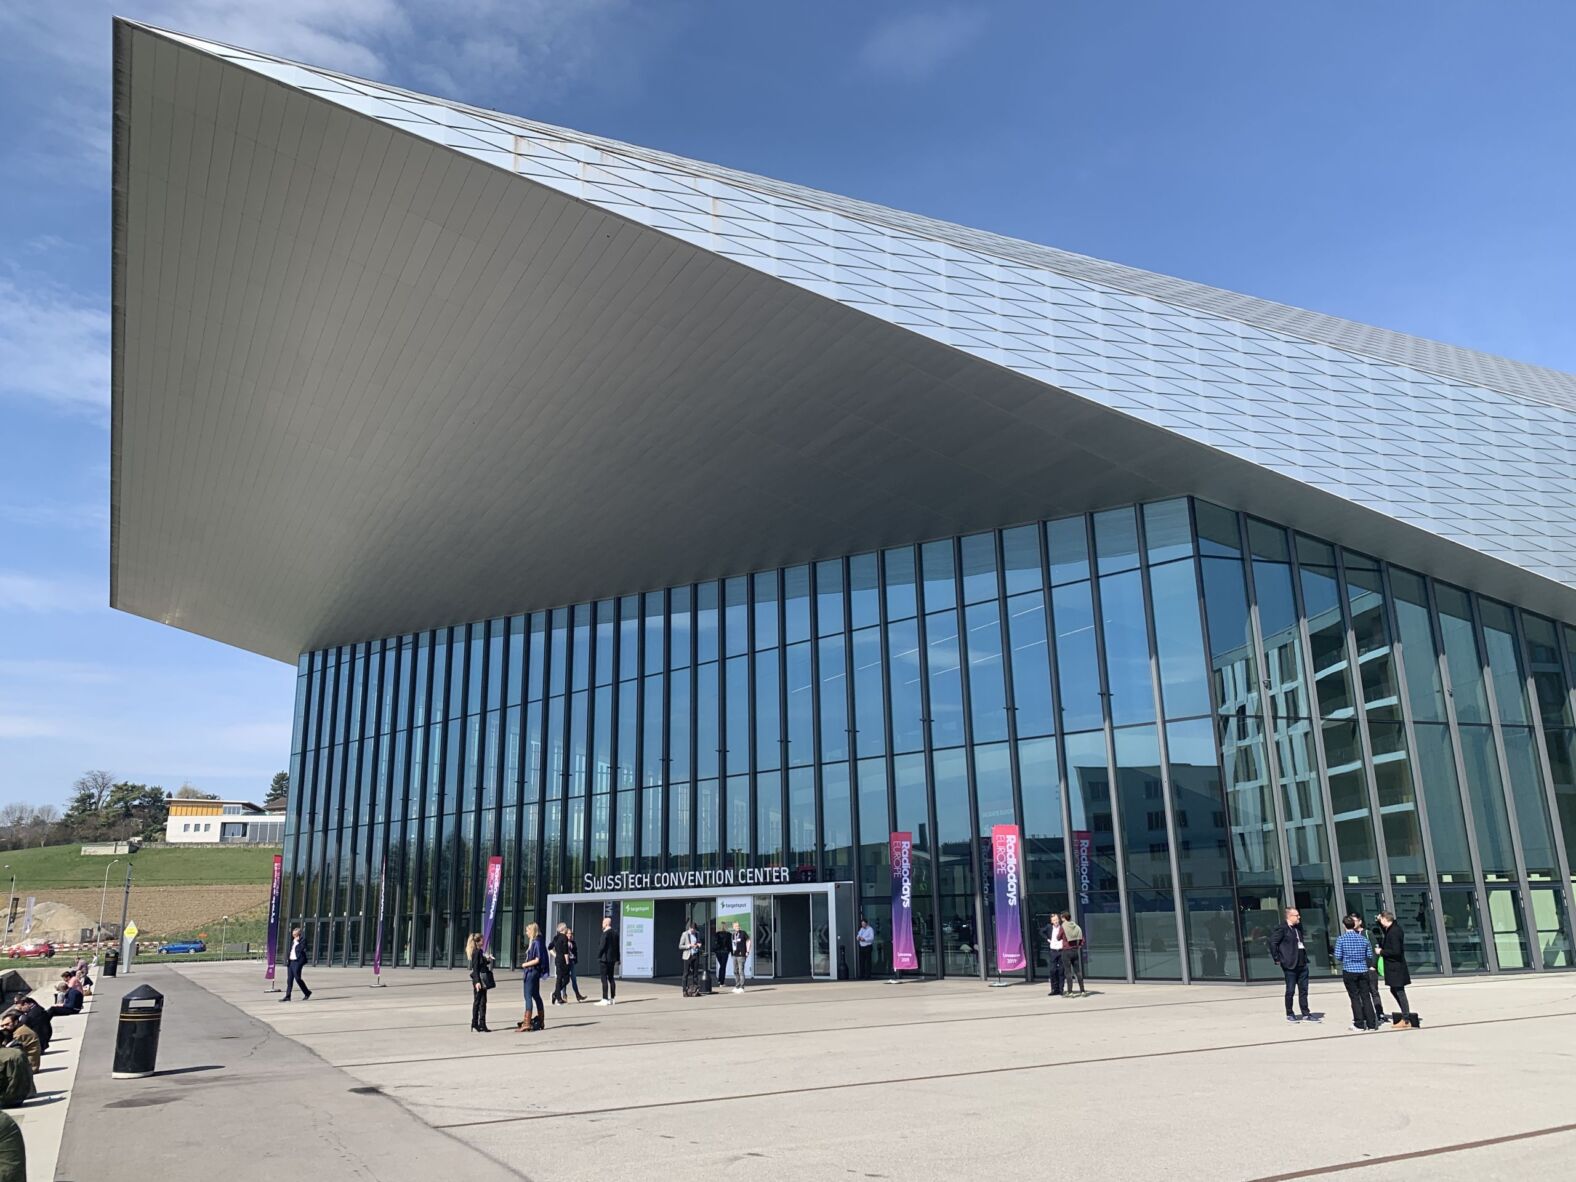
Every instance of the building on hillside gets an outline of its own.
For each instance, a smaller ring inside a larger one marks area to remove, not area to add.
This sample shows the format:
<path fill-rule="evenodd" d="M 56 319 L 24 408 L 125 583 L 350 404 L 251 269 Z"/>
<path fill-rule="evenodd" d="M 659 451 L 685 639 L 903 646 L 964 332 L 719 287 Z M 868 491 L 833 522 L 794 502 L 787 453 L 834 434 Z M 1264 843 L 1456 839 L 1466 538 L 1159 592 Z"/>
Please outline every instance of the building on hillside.
<path fill-rule="evenodd" d="M 173 844 L 282 844 L 285 826 L 283 818 L 268 815 L 261 806 L 245 801 L 178 799 L 170 801 L 165 840 Z"/>
<path fill-rule="evenodd" d="M 913 841 L 905 888 L 922 972 L 982 976 L 997 963 L 992 829 L 1016 825 L 1023 839 L 1016 940 L 1035 950 L 1047 911 L 1071 908 L 1083 923 L 1094 977 L 1167 981 L 1276 979 L 1264 942 L 1284 906 L 1298 904 L 1319 971 L 1347 909 L 1400 914 L 1416 971 L 1452 974 L 1570 967 L 1576 780 L 1576 377 L 121 21 L 115 28 L 112 602 L 119 608 L 297 665 L 284 905 L 321 961 L 364 963 L 377 940 L 397 963 L 451 966 L 480 922 L 489 857 L 503 858 L 497 949 L 510 961 L 525 921 L 571 916 L 587 931 L 607 906 L 652 920 L 660 953 L 686 915 L 744 914 L 755 928 L 756 975 L 833 977 L 863 913 L 891 949 L 894 833 Z"/>

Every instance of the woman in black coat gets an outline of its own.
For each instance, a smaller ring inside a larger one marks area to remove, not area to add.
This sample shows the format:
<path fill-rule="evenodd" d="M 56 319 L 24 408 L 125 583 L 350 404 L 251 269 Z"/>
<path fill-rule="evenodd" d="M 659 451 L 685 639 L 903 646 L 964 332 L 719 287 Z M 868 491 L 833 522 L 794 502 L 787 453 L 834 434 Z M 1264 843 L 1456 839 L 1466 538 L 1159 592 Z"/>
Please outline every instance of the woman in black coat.
<path fill-rule="evenodd" d="M 473 986 L 473 1006 L 471 1030 L 475 1032 L 491 1032 L 486 1023 L 487 999 L 487 988 L 486 979 L 491 967 L 491 959 L 485 952 L 481 933 L 472 933 L 467 940 L 466 949 L 469 962 L 469 973 Z"/>
<path fill-rule="evenodd" d="M 1400 1028 L 1413 1026 L 1405 989 L 1410 983 L 1410 976 L 1405 954 L 1405 938 L 1403 930 L 1391 912 L 1383 911 L 1378 915 L 1381 934 L 1379 952 L 1383 959 L 1385 983 L 1399 1007 L 1401 1016 L 1397 1023 Z"/>

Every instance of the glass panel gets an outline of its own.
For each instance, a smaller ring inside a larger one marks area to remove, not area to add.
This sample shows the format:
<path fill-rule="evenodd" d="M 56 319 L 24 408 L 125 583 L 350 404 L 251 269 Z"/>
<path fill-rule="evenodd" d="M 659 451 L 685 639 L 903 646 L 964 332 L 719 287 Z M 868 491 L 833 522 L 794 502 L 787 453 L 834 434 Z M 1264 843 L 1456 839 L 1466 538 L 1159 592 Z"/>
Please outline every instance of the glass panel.
<path fill-rule="evenodd" d="M 724 707 L 726 715 L 725 767 L 729 775 L 749 769 L 750 755 L 749 671 L 747 658 L 743 656 L 727 658 L 725 665 L 725 692 Z"/>
<path fill-rule="evenodd" d="M 774 770 L 782 765 L 781 723 L 779 713 L 779 652 L 773 648 L 755 653 L 754 702 L 755 724 L 755 767 L 757 771 Z"/>
<path fill-rule="evenodd" d="M 844 604 L 842 563 L 834 560 L 817 563 L 815 567 L 817 618 L 817 630 L 820 635 L 843 632 L 844 628 Z"/>
<path fill-rule="evenodd" d="M 1224 715 L 1235 715 L 1241 712 L 1257 713 L 1259 709 L 1259 682 L 1242 564 L 1236 560 L 1204 559 L 1201 566 L 1212 668 L 1214 672 L 1219 712 Z"/>
<path fill-rule="evenodd" d="M 1426 887 L 1404 886 L 1399 884 L 1395 887 L 1392 907 L 1397 923 L 1402 927 L 1409 970 L 1415 974 L 1433 974 L 1441 971 L 1429 891 Z"/>
<path fill-rule="evenodd" d="M 1440 622 L 1458 722 L 1463 724 L 1486 723 L 1489 719 L 1482 677 L 1482 669 L 1467 597 L 1465 593 L 1447 585 L 1436 584 L 1436 596 L 1440 614 Z"/>
<path fill-rule="evenodd" d="M 814 763 L 813 735 L 815 708 L 815 692 L 812 678 L 810 641 L 791 645 L 785 651 L 787 742 L 789 767 Z"/>
<path fill-rule="evenodd" d="M 1037 934 L 1046 922 L 1049 912 L 1067 908 L 1066 857 L 1058 760 L 1055 739 L 1043 738 L 1018 742 L 1018 752 L 1023 812 L 1024 844 L 1030 926 Z M 1049 968 L 1044 941 L 1040 939 L 1035 963 L 1048 974 Z"/>
<path fill-rule="evenodd" d="M 1048 522 L 1045 528 L 1052 586 L 1089 578 L 1090 572 L 1088 558 L 1085 520 L 1081 516 Z"/>
<path fill-rule="evenodd" d="M 825 765 L 821 770 L 822 780 L 823 848 L 825 879 L 829 881 L 852 881 L 854 869 L 853 832 L 852 827 L 849 770 L 847 763 L 842 762 Z"/>
<path fill-rule="evenodd" d="M 757 573 L 753 577 L 753 620 L 754 634 L 752 644 L 756 650 L 776 647 L 778 643 L 778 588 L 777 571 Z"/>
<path fill-rule="evenodd" d="M 1023 738 L 1053 733 L 1055 725 L 1050 677 L 1049 650 L 1046 637 L 1043 595 L 1037 592 L 1012 597 L 1008 602 L 1008 623 L 1016 720 L 1019 738 Z"/>
<path fill-rule="evenodd" d="M 1453 970 L 1457 973 L 1488 971 L 1476 890 L 1470 887 L 1446 887 L 1441 890 L 1440 901 L 1444 917 L 1446 940 Z"/>
<path fill-rule="evenodd" d="M 848 759 L 847 681 L 844 636 L 832 635 L 819 639 L 819 697 L 821 720 L 821 759 L 829 761 Z"/>
<path fill-rule="evenodd" d="M 934 756 L 935 802 L 939 857 L 936 886 L 942 923 L 942 953 L 945 973 L 956 975 L 978 975 L 981 965 L 981 944 L 976 915 L 976 896 L 972 860 L 975 831 L 969 807 L 966 752 L 959 748 L 937 751 Z"/>
<path fill-rule="evenodd" d="M 749 650 L 749 625 L 748 582 L 744 577 L 726 579 L 724 584 L 723 603 L 724 652 L 728 656 L 741 655 Z"/>
<path fill-rule="evenodd" d="M 1056 664 L 1060 687 L 1063 725 L 1072 729 L 1085 729 L 1103 724 L 1092 602 L 1088 582 L 1056 587 L 1053 591 L 1053 612 L 1056 635 Z"/>
<path fill-rule="evenodd" d="M 1445 722 L 1446 718 L 1444 695 L 1423 580 L 1419 577 L 1400 570 L 1392 569 L 1390 582 L 1396 598 L 1397 629 L 1402 647 L 1408 696 L 1415 722 Z"/>
<path fill-rule="evenodd" d="M 1236 901 L 1228 891 L 1206 891 L 1184 890 L 1190 972 L 1194 980 L 1240 980 L 1242 971 L 1241 950 L 1236 922 Z M 1269 969 L 1275 969 L 1274 963 L 1268 963 Z M 1267 952 L 1262 958 L 1268 962 Z"/>
<path fill-rule="evenodd" d="M 696 672 L 696 727 L 695 760 L 697 777 L 714 778 L 719 772 L 720 742 L 718 726 L 719 716 L 719 678 L 721 671 L 720 663 L 715 661 L 699 666 Z"/>
<path fill-rule="evenodd" d="M 1279 768 L 1287 838 L 1294 880 L 1330 881 L 1331 875 L 1318 770 L 1311 744 L 1311 724 L 1306 720 L 1282 720 L 1275 722 L 1275 745 Z M 1364 868 L 1370 877 L 1374 874 L 1371 830 L 1364 846 L 1361 839 L 1368 818 L 1365 811 L 1358 816 L 1358 828 L 1343 830 L 1339 822 L 1336 829 L 1344 852 L 1349 845 L 1354 855 L 1367 858 Z M 1331 776 L 1332 806 L 1339 812 L 1348 804 L 1354 784 L 1360 788 L 1360 776 L 1348 770 Z M 1348 722 L 1346 741 L 1355 741 Z M 1337 778 L 1345 793 L 1336 795 Z M 1327 747 L 1332 742 L 1327 731 Z M 1337 757 L 1344 753 L 1337 747 Z"/>
<path fill-rule="evenodd" d="M 1572 949 L 1564 889 L 1534 885 L 1528 890 L 1536 929 L 1535 937 L 1541 950 L 1544 968 L 1569 968 L 1572 964 Z"/>
<path fill-rule="evenodd" d="M 1002 535 L 1006 588 L 1008 596 L 1043 588 L 1043 574 L 1041 570 L 1038 531 L 1032 524 L 1004 530 Z"/>
<path fill-rule="evenodd" d="M 795 566 L 784 570 L 784 640 L 788 645 L 807 640 L 810 636 L 810 571 L 808 566 Z"/>
<path fill-rule="evenodd" d="M 1522 613 L 1523 626 L 1539 712 L 1545 728 L 1568 727 L 1576 723 L 1572 713 L 1571 696 L 1561 662 L 1555 625 L 1542 618 Z"/>
<path fill-rule="evenodd" d="M 1139 566 L 1137 531 L 1134 509 L 1130 506 L 1096 513 L 1093 519 L 1095 535 L 1098 571 L 1102 576 L 1135 569 Z"/>
<path fill-rule="evenodd" d="M 855 695 L 855 722 L 857 751 L 860 756 L 879 754 L 886 751 L 885 719 L 880 631 L 874 627 L 853 632 L 852 660 Z"/>
<path fill-rule="evenodd" d="M 1231 838 L 1222 792 L 1222 782 L 1211 723 L 1204 719 L 1168 724 L 1166 731 L 1174 810 L 1180 883 L 1183 888 L 1229 888 L 1231 884 L 1230 860 Z"/>
<path fill-rule="evenodd" d="M 692 604 L 692 595 L 690 587 L 676 587 L 670 592 L 669 645 L 668 667 L 672 669 L 688 667 L 691 663 L 692 648 L 694 644 Z"/>
<path fill-rule="evenodd" d="M 909 832 L 913 838 L 912 857 L 913 894 L 912 899 L 914 938 L 921 973 L 937 972 L 936 945 L 933 905 L 934 878 L 933 869 L 934 848 L 931 843 L 924 755 L 916 753 L 896 756 L 893 761 L 897 830 Z M 889 876 L 886 881 L 889 892 Z"/>
<path fill-rule="evenodd" d="M 783 790 L 781 772 L 757 775 L 756 792 L 756 850 L 759 861 L 766 865 L 784 865 L 784 843 Z"/>
<path fill-rule="evenodd" d="M 697 663 L 712 662 L 718 658 L 721 625 L 717 583 L 708 581 L 697 586 L 695 623 L 697 654 Z"/>
<path fill-rule="evenodd" d="M 1531 878 L 1555 878 L 1557 863 L 1547 808 L 1542 771 L 1532 730 L 1527 727 L 1506 726 L 1502 731 L 1512 798 L 1515 805 L 1517 826 L 1521 841 L 1524 867 Z"/>
<path fill-rule="evenodd" d="M 1001 741 L 1007 737 L 1007 701 L 1002 656 L 1002 637 L 999 605 L 995 599 L 969 605 L 965 610 L 967 624 L 966 643 L 969 665 L 968 670 L 970 705 L 974 744 Z"/>
<path fill-rule="evenodd" d="M 1512 888 L 1492 888 L 1488 890 L 1490 925 L 1500 969 L 1504 971 L 1523 969 L 1531 967 L 1519 890 Z"/>
<path fill-rule="evenodd" d="M 788 866 L 806 878 L 813 879 L 817 876 L 817 856 L 814 780 L 814 769 L 809 767 L 797 767 L 790 770 L 788 785 L 789 800 L 788 823 Z"/>
<path fill-rule="evenodd" d="M 1243 716 L 1220 719 L 1220 747 L 1225 777 L 1227 811 L 1230 822 L 1233 853 L 1239 886 L 1265 888 L 1277 894 L 1283 884 L 1275 813 L 1266 766 L 1262 725 L 1256 718 Z M 1248 938 L 1248 927 L 1245 923 L 1244 940 Z"/>
<path fill-rule="evenodd" d="M 1576 730 L 1560 729 L 1544 732 L 1556 802 L 1559 823 L 1568 858 L 1576 858 Z"/>
<path fill-rule="evenodd" d="M 1525 693 L 1525 682 L 1510 610 L 1492 600 L 1480 599 L 1480 609 L 1486 653 L 1492 678 L 1494 695 L 1501 723 L 1506 726 L 1530 724 Z"/>
<path fill-rule="evenodd" d="M 964 599 L 965 604 L 977 603 L 987 599 L 996 599 L 998 595 L 996 571 L 995 536 L 992 532 L 963 537 L 960 542 Z M 931 608 L 927 598 L 927 611 Z"/>
<path fill-rule="evenodd" d="M 956 606 L 956 582 L 952 540 L 941 540 L 924 543 L 921 550 L 924 604 L 926 612 Z"/>
<path fill-rule="evenodd" d="M 1071 846 L 1078 916 L 1085 930 L 1088 972 L 1095 976 L 1124 977 L 1126 970 L 1120 924 L 1119 881 L 1105 737 L 1103 730 L 1071 734 L 1066 737 L 1067 768 L 1072 820 Z"/>
<path fill-rule="evenodd" d="M 876 567 L 876 558 L 874 554 L 855 555 L 849 559 L 850 606 L 853 628 L 858 629 L 875 624 L 879 618 L 879 600 Z"/>
<path fill-rule="evenodd" d="M 1151 568 L 1149 575 L 1163 704 L 1166 718 L 1206 715 L 1210 712 L 1209 688 L 1194 566 L 1190 563 L 1173 563 Z"/>
<path fill-rule="evenodd" d="M 1146 550 L 1149 563 L 1154 565 L 1193 555 L 1193 547 L 1187 500 L 1180 499 L 1146 504 L 1142 507 Z"/>
<path fill-rule="evenodd" d="M 930 680 L 931 743 L 936 748 L 959 746 L 965 741 L 957 613 L 950 610 L 927 616 L 927 661 Z M 894 659 L 893 701 L 894 751 L 903 749 L 896 739 L 900 708 L 907 709 L 899 695 L 896 680 L 900 666 Z M 916 663 L 914 670 L 915 709 L 918 710 L 918 669 Z"/>
<path fill-rule="evenodd" d="M 913 547 L 905 546 L 885 550 L 882 555 L 886 590 L 885 595 L 888 621 L 912 618 L 917 614 L 915 551 Z"/>
<path fill-rule="evenodd" d="M 1490 728 L 1481 726 L 1463 726 L 1460 731 L 1462 753 L 1473 820 L 1477 836 L 1480 861 L 1485 874 L 1515 875 L 1515 871 L 1507 810 L 1504 800 L 1496 753 Z"/>
<path fill-rule="evenodd" d="M 1181 979 L 1174 896 L 1171 887 L 1168 832 L 1156 730 L 1152 725 L 1120 729 L 1115 732 L 1116 786 L 1120 805 L 1125 853 L 1131 935 L 1136 976 L 1146 979 Z"/>
<path fill-rule="evenodd" d="M 1111 717 L 1114 726 L 1153 721 L 1155 717 L 1154 693 L 1151 676 L 1145 607 L 1140 574 L 1136 569 L 1124 573 L 1102 577 L 1100 581 L 1101 610 Z"/>
<path fill-rule="evenodd" d="M 1440 724 L 1420 723 L 1414 729 L 1418 745 L 1419 772 L 1430 825 L 1436 872 L 1447 882 L 1453 877 L 1470 879 L 1472 875 L 1465 821 L 1448 728 Z"/>
<path fill-rule="evenodd" d="M 890 668 L 891 719 L 893 751 L 899 753 L 922 750 L 924 743 L 922 694 L 920 681 L 922 674 L 919 650 L 917 621 L 910 619 L 888 625 Z M 943 648 L 940 658 L 933 651 L 932 659 L 953 678 L 956 712 L 952 724 L 961 727 L 961 700 L 955 685 L 957 679 L 955 621 L 950 636 L 945 635 L 945 622 L 938 616 L 932 622 L 932 629 L 939 628 L 943 634 L 939 641 Z M 939 643 L 933 630 L 932 644 Z"/>
<path fill-rule="evenodd" d="M 1194 507 L 1199 545 L 1201 555 L 1232 558 L 1240 556 L 1241 550 L 1237 515 L 1231 511 L 1205 501 L 1199 500 L 1194 502 Z"/>

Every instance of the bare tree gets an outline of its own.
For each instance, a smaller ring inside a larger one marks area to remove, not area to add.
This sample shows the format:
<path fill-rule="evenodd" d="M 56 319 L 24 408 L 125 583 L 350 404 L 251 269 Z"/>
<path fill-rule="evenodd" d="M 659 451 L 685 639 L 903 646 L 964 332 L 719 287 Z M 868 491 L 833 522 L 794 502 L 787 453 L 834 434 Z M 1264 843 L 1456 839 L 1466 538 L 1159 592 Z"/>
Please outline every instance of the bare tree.
<path fill-rule="evenodd" d="M 74 782 L 73 790 L 93 812 L 103 807 L 115 782 L 113 774 L 105 769 L 88 770 Z"/>
<path fill-rule="evenodd" d="M 219 798 L 214 794 L 204 792 L 187 781 L 173 794 L 174 799 L 193 800 L 213 800 Z"/>

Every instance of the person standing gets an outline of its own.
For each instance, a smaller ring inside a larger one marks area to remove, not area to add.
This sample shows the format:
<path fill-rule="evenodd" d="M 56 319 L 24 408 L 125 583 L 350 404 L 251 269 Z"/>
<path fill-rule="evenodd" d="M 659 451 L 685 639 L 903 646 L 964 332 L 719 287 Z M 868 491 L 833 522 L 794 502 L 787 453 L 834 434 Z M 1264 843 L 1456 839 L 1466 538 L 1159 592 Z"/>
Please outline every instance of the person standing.
<path fill-rule="evenodd" d="M 1380 911 L 1378 918 L 1380 933 L 1380 954 L 1384 968 L 1384 981 L 1399 1008 L 1394 1025 L 1398 1029 L 1410 1029 L 1416 1026 L 1415 1018 L 1409 1008 L 1406 989 L 1410 982 L 1409 968 L 1406 960 L 1404 932 L 1391 911 Z"/>
<path fill-rule="evenodd" d="M 618 934 L 610 917 L 603 917 L 598 957 L 600 970 L 602 997 L 596 1004 L 601 1005 L 613 1005 L 616 1001 L 616 987 L 615 970 L 621 958 Z"/>
<path fill-rule="evenodd" d="M 1309 965 L 1299 911 L 1296 907 L 1285 908 L 1283 922 L 1274 929 L 1269 938 L 1269 951 L 1273 962 L 1282 969 L 1285 980 L 1285 1013 L 1287 1021 L 1312 1020 L 1309 1004 Z M 1294 994 L 1300 1009 L 1300 1014 L 1293 1011 Z"/>
<path fill-rule="evenodd" d="M 712 940 L 712 946 L 717 968 L 716 982 L 719 990 L 727 979 L 727 966 L 731 952 L 732 942 L 730 935 L 723 922 L 719 919 Z"/>
<path fill-rule="evenodd" d="M 578 960 L 578 945 L 572 928 L 565 928 L 567 951 L 567 981 L 560 991 L 567 1002 L 567 990 L 572 990 L 577 1002 L 584 1002 L 588 999 L 579 991 L 577 970 Z"/>
<path fill-rule="evenodd" d="M 1379 990 L 1379 973 L 1375 962 L 1370 962 L 1365 978 L 1370 999 L 1377 1021 L 1381 1025 L 1386 1025 L 1389 1020 Z M 1352 917 L 1355 921 L 1354 930 L 1372 945 L 1372 939 L 1366 928 L 1361 913 L 1353 912 Z"/>
<path fill-rule="evenodd" d="M 872 971 L 873 951 L 876 938 L 875 931 L 865 916 L 861 915 L 856 935 L 859 978 L 863 980 L 871 979 Z"/>
<path fill-rule="evenodd" d="M 301 989 L 303 1001 L 310 1000 L 312 993 L 302 978 L 302 971 L 306 954 L 302 937 L 302 929 L 298 926 L 292 928 L 287 959 L 287 984 L 284 996 L 278 1000 L 285 1003 L 291 1000 L 293 990 L 297 985 Z"/>
<path fill-rule="evenodd" d="M 492 986 L 492 958 L 485 952 L 481 933 L 473 933 L 467 938 L 466 947 L 470 979 L 473 985 L 473 1001 L 471 1025 L 472 1032 L 491 1032 L 486 1022 L 488 991 Z"/>
<path fill-rule="evenodd" d="M 1371 1031 L 1379 1029 L 1368 984 L 1367 972 L 1374 955 L 1373 948 L 1365 936 L 1358 933 L 1356 917 L 1348 915 L 1344 921 L 1345 930 L 1336 942 L 1334 949 L 1334 958 L 1341 968 L 1343 982 L 1351 1004 L 1353 1019 L 1351 1029 L 1355 1031 Z"/>
<path fill-rule="evenodd" d="M 699 981 L 700 959 L 703 954 L 702 944 L 695 923 L 692 918 L 687 923 L 679 941 L 679 948 L 683 965 L 683 992 L 685 996 L 695 996 L 699 994 Z"/>
<path fill-rule="evenodd" d="M 553 938 L 546 948 L 553 956 L 553 1005 L 564 1005 L 564 990 L 569 987 L 569 925 L 560 923 L 553 933 Z"/>
<path fill-rule="evenodd" d="M 743 994 L 749 946 L 749 935 L 743 931 L 739 922 L 735 921 L 732 925 L 730 940 L 730 951 L 733 963 L 734 979 L 733 994 Z"/>
<path fill-rule="evenodd" d="M 1073 979 L 1076 974 L 1080 996 L 1087 996 L 1083 958 L 1084 954 L 1084 937 L 1081 927 L 1075 922 L 1071 912 L 1062 912 L 1061 923 L 1066 942 L 1062 952 L 1063 959 L 1064 991 L 1067 996 L 1071 996 Z"/>
<path fill-rule="evenodd" d="M 1063 954 L 1066 947 L 1066 937 L 1059 913 L 1052 912 L 1049 916 L 1044 933 L 1046 938 L 1050 960 L 1051 988 L 1048 995 L 1053 996 L 1063 995 L 1065 978 Z"/>
<path fill-rule="evenodd" d="M 527 945 L 522 962 L 525 1015 L 515 1028 L 516 1032 L 530 1032 L 545 1029 L 545 1011 L 540 990 L 540 980 L 546 969 L 548 953 L 537 924 L 529 923 L 525 930 Z"/>

